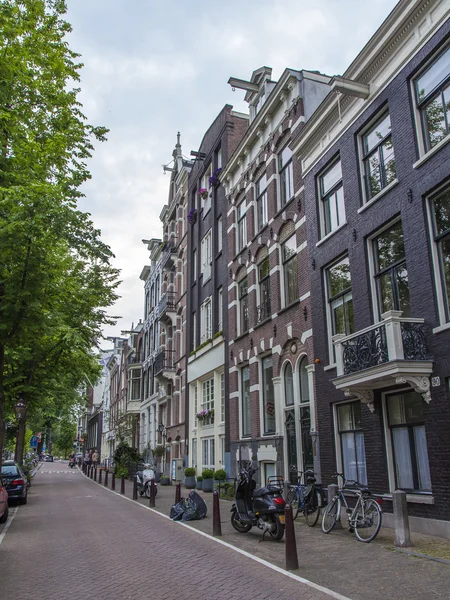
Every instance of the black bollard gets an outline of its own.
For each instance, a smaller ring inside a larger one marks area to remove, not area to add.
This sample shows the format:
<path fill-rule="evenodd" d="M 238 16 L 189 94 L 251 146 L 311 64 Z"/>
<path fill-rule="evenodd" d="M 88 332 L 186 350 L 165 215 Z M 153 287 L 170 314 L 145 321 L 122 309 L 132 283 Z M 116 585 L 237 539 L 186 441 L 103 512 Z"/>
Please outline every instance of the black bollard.
<path fill-rule="evenodd" d="M 100 484 L 102 484 L 102 469 L 99 469 L 98 482 Z"/>
<path fill-rule="evenodd" d="M 213 536 L 218 537 L 222 536 L 220 515 L 219 493 L 216 489 L 213 493 Z"/>
<path fill-rule="evenodd" d="M 85 474 L 86 472 L 86 465 L 87 464 L 83 463 L 82 468 L 82 473 Z"/>
<path fill-rule="evenodd" d="M 155 494 L 156 496 L 155 480 L 153 479 L 151 479 L 150 484 L 150 490 L 149 507 L 154 508 L 155 506 Z"/>
<path fill-rule="evenodd" d="M 104 486 L 107 487 L 108 487 L 108 479 L 109 471 L 106 467 L 105 471 L 105 475 Z"/>
<path fill-rule="evenodd" d="M 97 479 L 97 469 L 95 466 L 94 473 L 94 480 L 96 483 Z"/>
<path fill-rule="evenodd" d="M 111 474 L 111 490 L 115 491 L 115 472 L 114 470 Z"/>
<path fill-rule="evenodd" d="M 121 487 L 120 492 L 121 494 L 125 494 L 125 477 L 122 473 L 121 480 Z"/>
<path fill-rule="evenodd" d="M 133 500 L 138 500 L 137 480 L 137 476 L 135 475 L 133 479 Z"/>
<path fill-rule="evenodd" d="M 295 534 L 294 523 L 292 513 L 292 509 L 290 505 L 286 503 L 285 508 L 285 535 L 286 539 L 285 543 L 286 563 L 286 570 L 290 571 L 295 570 L 299 568 L 297 549 Z"/>
<path fill-rule="evenodd" d="M 177 504 L 181 499 L 181 483 L 177 483 L 176 485 L 175 496 L 175 504 Z"/>

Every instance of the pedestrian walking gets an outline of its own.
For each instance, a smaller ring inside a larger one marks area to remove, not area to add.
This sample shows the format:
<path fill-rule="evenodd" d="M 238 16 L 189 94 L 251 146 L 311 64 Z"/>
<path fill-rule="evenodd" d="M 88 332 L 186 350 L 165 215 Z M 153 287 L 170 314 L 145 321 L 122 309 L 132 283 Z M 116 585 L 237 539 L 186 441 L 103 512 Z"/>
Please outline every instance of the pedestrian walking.
<path fill-rule="evenodd" d="M 92 457 L 93 464 L 96 469 L 98 463 L 99 457 L 99 455 L 96 449 L 95 448 Z"/>
<path fill-rule="evenodd" d="M 89 452 L 86 451 L 85 455 L 84 456 L 84 463 L 86 467 L 88 466 L 89 462 Z"/>
<path fill-rule="evenodd" d="M 91 466 L 93 462 L 93 451 L 92 448 L 89 452 L 88 459 L 88 465 Z"/>

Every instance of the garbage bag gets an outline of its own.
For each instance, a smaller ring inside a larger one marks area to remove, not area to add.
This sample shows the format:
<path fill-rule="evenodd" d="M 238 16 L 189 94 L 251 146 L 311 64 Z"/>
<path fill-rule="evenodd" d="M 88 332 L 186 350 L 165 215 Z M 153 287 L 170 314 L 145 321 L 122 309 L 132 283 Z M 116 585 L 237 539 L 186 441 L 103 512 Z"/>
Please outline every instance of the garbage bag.
<path fill-rule="evenodd" d="M 199 520 L 205 518 L 207 514 L 207 507 L 204 501 L 198 493 L 193 489 L 186 500 L 185 505 L 185 509 L 182 515 L 181 519 L 182 521 Z"/>
<path fill-rule="evenodd" d="M 186 503 L 185 499 L 181 499 L 177 504 L 172 505 L 170 512 L 170 518 L 176 521 L 181 520 L 184 513 L 186 509 Z"/>

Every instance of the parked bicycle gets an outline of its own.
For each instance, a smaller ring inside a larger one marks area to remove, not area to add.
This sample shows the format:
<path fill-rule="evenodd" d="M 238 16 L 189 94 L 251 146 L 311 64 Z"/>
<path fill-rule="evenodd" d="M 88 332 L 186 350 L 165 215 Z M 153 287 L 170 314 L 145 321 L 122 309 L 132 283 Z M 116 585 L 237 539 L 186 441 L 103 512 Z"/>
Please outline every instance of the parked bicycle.
<path fill-rule="evenodd" d="M 354 532 L 358 540 L 366 543 L 372 541 L 376 536 L 381 528 L 382 518 L 382 510 L 378 500 L 372 497 L 368 488 L 356 481 L 352 480 L 346 480 L 343 474 L 337 473 L 337 477 L 342 479 L 343 484 L 334 497 L 330 499 L 324 511 L 322 521 L 322 531 L 327 534 L 332 531 L 336 524 L 341 518 L 341 509 L 344 505 L 348 516 L 349 528 L 349 532 Z M 353 508 L 348 505 L 346 494 L 350 494 L 357 498 L 356 504 Z"/>
<path fill-rule="evenodd" d="M 320 514 L 321 508 L 323 504 L 323 490 L 321 484 L 317 484 L 312 470 L 308 470 L 304 472 L 298 472 L 298 483 L 290 486 L 286 496 L 286 502 L 291 506 L 293 519 L 296 519 L 301 510 L 309 527 L 313 527 L 317 524 Z M 306 483 L 301 483 L 303 478 Z"/>

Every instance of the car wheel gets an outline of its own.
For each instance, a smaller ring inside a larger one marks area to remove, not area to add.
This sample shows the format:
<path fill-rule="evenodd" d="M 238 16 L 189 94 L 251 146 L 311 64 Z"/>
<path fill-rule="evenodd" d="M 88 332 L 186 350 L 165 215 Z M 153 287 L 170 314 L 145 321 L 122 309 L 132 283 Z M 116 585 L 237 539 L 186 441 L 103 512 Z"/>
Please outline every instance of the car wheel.
<path fill-rule="evenodd" d="M 9 509 L 8 505 L 7 505 L 4 513 L 0 519 L 0 524 L 4 523 L 6 522 L 8 517 Z"/>
<path fill-rule="evenodd" d="M 21 498 L 19 498 L 19 503 L 20 505 L 24 505 L 27 504 L 27 495 L 26 493 L 25 497 Z"/>

